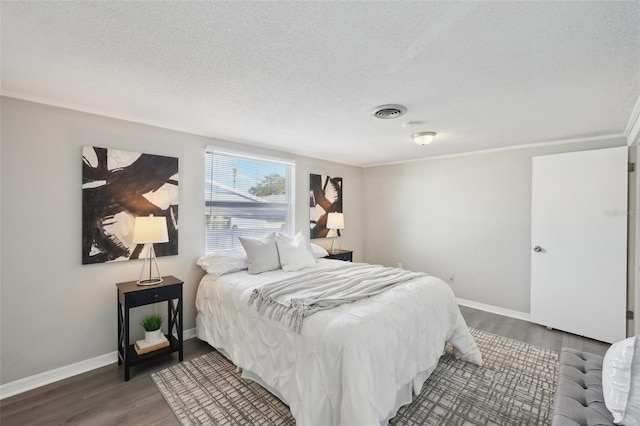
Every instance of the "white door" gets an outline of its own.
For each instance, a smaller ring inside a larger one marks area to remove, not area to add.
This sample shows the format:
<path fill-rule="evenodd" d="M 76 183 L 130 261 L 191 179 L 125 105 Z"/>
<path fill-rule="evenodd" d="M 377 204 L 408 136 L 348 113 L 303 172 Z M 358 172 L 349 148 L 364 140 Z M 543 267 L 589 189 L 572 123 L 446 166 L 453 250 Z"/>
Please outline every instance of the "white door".
<path fill-rule="evenodd" d="M 531 266 L 531 318 L 533 322 L 561 330 L 607 342 L 614 342 L 626 337 L 627 194 L 627 147 L 614 148 L 534 157 L 532 164 L 532 239 Z"/>

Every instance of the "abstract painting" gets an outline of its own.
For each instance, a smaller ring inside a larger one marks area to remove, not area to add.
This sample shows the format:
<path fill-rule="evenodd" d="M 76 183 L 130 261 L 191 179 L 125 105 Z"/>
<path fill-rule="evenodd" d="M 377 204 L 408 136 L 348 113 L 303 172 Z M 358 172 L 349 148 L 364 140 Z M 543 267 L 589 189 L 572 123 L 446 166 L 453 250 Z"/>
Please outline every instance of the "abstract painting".
<path fill-rule="evenodd" d="M 102 263 L 140 258 L 141 253 L 144 245 L 131 243 L 135 217 L 152 215 L 166 217 L 169 239 L 167 243 L 153 244 L 157 256 L 178 255 L 178 158 L 96 147 L 84 146 L 82 152 L 82 264 Z"/>
<path fill-rule="evenodd" d="M 311 239 L 331 237 L 334 235 L 326 227 L 328 213 L 343 213 L 342 178 L 314 174 L 310 174 L 310 235 Z M 337 230 L 338 234 L 340 237 L 340 230 Z"/>

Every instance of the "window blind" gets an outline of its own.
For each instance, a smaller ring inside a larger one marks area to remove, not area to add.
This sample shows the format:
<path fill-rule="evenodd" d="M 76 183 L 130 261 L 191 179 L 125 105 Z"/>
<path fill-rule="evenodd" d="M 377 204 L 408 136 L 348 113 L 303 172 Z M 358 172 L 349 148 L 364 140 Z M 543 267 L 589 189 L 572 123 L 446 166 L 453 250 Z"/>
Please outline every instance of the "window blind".
<path fill-rule="evenodd" d="M 209 253 L 217 249 L 230 249 L 241 248 L 238 237 L 247 237 L 258 238 L 272 232 L 280 232 L 291 235 L 294 228 L 294 199 L 295 163 L 282 159 L 263 157 L 244 153 L 223 150 L 213 147 L 208 147 L 205 152 L 205 252 Z"/>

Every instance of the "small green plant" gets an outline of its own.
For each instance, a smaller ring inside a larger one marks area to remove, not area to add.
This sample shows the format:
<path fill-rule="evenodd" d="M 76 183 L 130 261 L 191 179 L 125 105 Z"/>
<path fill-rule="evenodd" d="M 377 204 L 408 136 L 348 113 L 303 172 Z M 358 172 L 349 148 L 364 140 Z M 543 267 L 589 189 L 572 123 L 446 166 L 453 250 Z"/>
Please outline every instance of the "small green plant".
<path fill-rule="evenodd" d="M 150 314 L 142 318 L 141 324 L 146 331 L 154 331 L 160 329 L 162 325 L 163 317 L 158 314 Z"/>

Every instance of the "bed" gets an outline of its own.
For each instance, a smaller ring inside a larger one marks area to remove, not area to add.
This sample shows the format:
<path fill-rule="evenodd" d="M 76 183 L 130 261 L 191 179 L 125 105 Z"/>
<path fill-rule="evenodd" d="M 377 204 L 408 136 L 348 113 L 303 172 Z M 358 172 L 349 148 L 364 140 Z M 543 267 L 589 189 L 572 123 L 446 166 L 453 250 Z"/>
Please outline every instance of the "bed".
<path fill-rule="evenodd" d="M 302 328 L 297 332 L 278 321 L 261 316 L 249 303 L 251 293 L 256 289 L 292 276 L 309 272 L 308 268 L 304 271 L 286 272 L 281 269 L 254 275 L 243 270 L 216 277 L 208 273 L 201 281 L 196 296 L 197 320 L 197 336 L 217 349 L 242 370 L 243 377 L 258 382 L 288 405 L 298 425 L 384 425 L 394 416 L 400 406 L 410 403 L 414 393 L 418 394 L 424 382 L 433 371 L 443 351 L 445 342 L 451 342 L 457 357 L 481 366 L 481 356 L 459 310 L 454 296 L 448 285 L 436 277 L 428 276 L 413 279 L 374 296 L 315 313 L 305 318 Z M 330 268 L 351 268 L 359 264 L 319 258 L 315 268 L 319 271 Z"/>

